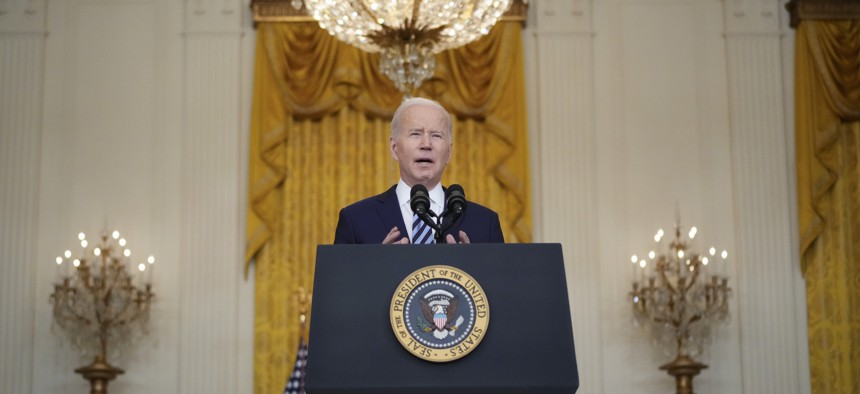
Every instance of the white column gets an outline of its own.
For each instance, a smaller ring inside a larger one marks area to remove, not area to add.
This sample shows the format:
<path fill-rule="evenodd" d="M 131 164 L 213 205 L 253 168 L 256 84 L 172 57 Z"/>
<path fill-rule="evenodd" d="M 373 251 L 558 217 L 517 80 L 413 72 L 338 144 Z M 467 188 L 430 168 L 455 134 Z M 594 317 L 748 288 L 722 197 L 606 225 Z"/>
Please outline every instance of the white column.
<path fill-rule="evenodd" d="M 179 393 L 228 393 L 249 391 L 250 387 L 238 388 L 239 321 L 239 285 L 242 278 L 242 252 L 244 223 L 239 220 L 242 208 L 240 195 L 247 189 L 241 182 L 242 157 L 240 99 L 241 31 L 242 1 L 188 0 L 186 4 L 184 79 L 184 96 L 182 152 L 181 228 L 180 331 Z"/>
<path fill-rule="evenodd" d="M 43 297 L 37 299 L 33 291 L 37 264 L 52 264 L 53 261 L 37 262 L 36 240 L 39 196 L 40 146 L 42 131 L 42 85 L 44 69 L 45 28 L 44 1 L 0 1 L 0 257 L 0 353 L 0 393 L 27 393 L 32 392 L 34 328 L 34 302 L 44 302 Z"/>
<path fill-rule="evenodd" d="M 792 99 L 785 95 L 783 87 L 782 47 L 779 16 L 781 3 L 777 1 L 727 0 L 724 4 L 725 14 L 733 172 L 733 195 L 735 210 L 736 236 L 734 257 L 739 311 L 736 315 L 740 322 L 741 338 L 742 371 L 754 371 L 751 376 L 743 376 L 743 393 L 809 393 L 805 329 L 798 324 L 805 305 L 794 303 L 804 291 L 795 255 L 790 214 L 793 210 L 789 204 L 794 193 L 787 153 L 793 133 L 785 124 L 784 102 Z"/>
<path fill-rule="evenodd" d="M 602 362 L 600 314 L 600 288 L 598 279 L 600 275 L 596 231 L 596 185 L 593 57 L 593 38 L 590 0 L 534 1 L 535 22 L 537 102 L 536 115 L 538 124 L 537 141 L 540 156 L 536 173 L 534 191 L 537 242 L 559 242 L 563 245 L 576 350 L 582 393 L 602 393 Z"/>

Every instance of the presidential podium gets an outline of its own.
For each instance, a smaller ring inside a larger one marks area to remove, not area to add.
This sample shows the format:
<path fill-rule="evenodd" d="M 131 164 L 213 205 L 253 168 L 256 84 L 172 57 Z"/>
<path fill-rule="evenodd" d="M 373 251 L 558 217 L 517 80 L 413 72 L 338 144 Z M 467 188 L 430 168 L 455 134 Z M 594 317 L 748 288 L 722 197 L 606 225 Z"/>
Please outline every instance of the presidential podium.
<path fill-rule="evenodd" d="M 320 245 L 317 252 L 305 387 L 308 394 L 391 393 L 446 393 L 574 393 L 579 384 L 561 244 L 473 244 L 469 245 Z M 392 327 L 392 298 L 408 275 L 425 267 L 438 265 L 449 266 L 467 273 L 480 284 L 489 306 L 489 321 L 480 343 L 459 359 L 446 362 L 428 361 L 410 353 L 399 341 Z"/>

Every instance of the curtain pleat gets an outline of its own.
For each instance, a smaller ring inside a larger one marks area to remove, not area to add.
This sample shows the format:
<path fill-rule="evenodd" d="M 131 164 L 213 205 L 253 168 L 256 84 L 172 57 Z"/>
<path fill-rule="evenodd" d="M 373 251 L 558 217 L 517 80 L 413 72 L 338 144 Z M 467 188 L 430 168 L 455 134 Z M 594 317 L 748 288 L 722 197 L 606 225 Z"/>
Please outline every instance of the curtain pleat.
<path fill-rule="evenodd" d="M 812 393 L 860 393 L 860 274 L 860 168 L 858 164 L 860 133 L 860 21 L 803 20 L 798 27 L 796 47 L 795 87 L 798 205 L 801 247 L 801 263 L 806 283 Z"/>
<path fill-rule="evenodd" d="M 255 394 L 282 392 L 294 359 L 300 332 L 296 296 L 300 290 L 311 291 L 316 245 L 332 243 L 339 209 L 353 202 L 382 192 L 398 181 L 397 163 L 389 156 L 390 119 L 403 97 L 378 70 L 378 57 L 337 41 L 314 23 L 260 23 L 258 31 L 251 130 L 246 265 L 255 260 Z M 461 183 L 470 199 L 498 211 L 507 242 L 531 242 L 531 224 L 526 109 L 520 22 L 500 22 L 486 37 L 469 45 L 437 55 L 437 68 L 433 78 L 425 82 L 416 94 L 437 100 L 449 110 L 454 122 L 454 142 L 451 162 L 443 178 L 443 184 Z"/>

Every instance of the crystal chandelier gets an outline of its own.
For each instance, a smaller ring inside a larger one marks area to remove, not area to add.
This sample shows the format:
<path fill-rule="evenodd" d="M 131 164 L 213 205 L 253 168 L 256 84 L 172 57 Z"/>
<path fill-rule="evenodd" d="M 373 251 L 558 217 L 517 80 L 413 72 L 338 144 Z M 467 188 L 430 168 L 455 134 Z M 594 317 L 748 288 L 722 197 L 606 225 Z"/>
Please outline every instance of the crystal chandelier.
<path fill-rule="evenodd" d="M 728 280 L 724 272 L 728 255 L 724 249 L 718 256 L 716 248 L 711 247 L 707 254 L 701 255 L 688 249 L 697 232 L 697 227 L 692 227 L 687 234 L 687 240 L 683 239 L 681 226 L 676 223 L 674 239 L 669 243 L 666 253 L 648 252 L 647 257 L 632 256 L 631 261 L 634 273 L 634 280 L 630 294 L 636 324 L 650 331 L 655 344 L 659 345 L 666 355 L 675 359 L 659 368 L 676 378 L 677 394 L 693 394 L 692 378 L 708 366 L 693 359 L 703 353 L 704 348 L 711 340 L 711 330 L 716 325 L 727 321 L 729 317 L 728 302 L 731 290 L 727 285 Z M 659 244 L 665 233 L 660 229 L 653 238 Z"/>
<path fill-rule="evenodd" d="M 155 259 L 150 255 L 145 262 L 134 262 L 131 257 L 131 250 L 126 247 L 127 241 L 115 230 L 110 236 L 104 234 L 96 245 L 90 245 L 83 232 L 78 235 L 82 252 L 75 258 L 70 250 L 66 250 L 63 255 L 56 258 L 56 273 L 59 278 L 50 297 L 53 308 L 54 322 L 66 335 L 73 347 L 81 352 L 84 357 L 94 358 L 93 364 L 74 370 L 91 382 L 92 393 L 107 393 L 107 383 L 125 371 L 107 364 L 108 356 L 116 357 L 122 354 L 143 335 L 147 333 L 151 304 L 155 295 L 152 291 L 152 275 Z"/>
<path fill-rule="evenodd" d="M 509 7 L 511 0 L 358 0 L 346 1 L 324 0 L 304 0 L 304 6 L 321 27 L 340 40 L 371 53 L 380 53 L 380 69 L 394 83 L 398 90 L 408 95 L 433 74 L 435 66 L 435 55 L 444 50 L 463 46 L 487 34 Z M 297 9 L 301 8 L 303 0 L 292 0 L 291 5 Z"/>

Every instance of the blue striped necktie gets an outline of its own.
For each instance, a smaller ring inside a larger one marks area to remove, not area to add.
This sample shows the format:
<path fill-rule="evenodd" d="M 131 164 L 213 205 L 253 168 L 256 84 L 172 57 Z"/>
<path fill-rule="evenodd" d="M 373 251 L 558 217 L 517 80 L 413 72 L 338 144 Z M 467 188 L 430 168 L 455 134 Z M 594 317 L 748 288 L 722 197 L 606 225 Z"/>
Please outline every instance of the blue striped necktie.
<path fill-rule="evenodd" d="M 412 244 L 428 244 L 435 243 L 433 235 L 433 231 L 417 214 L 413 214 L 412 233 Z"/>

